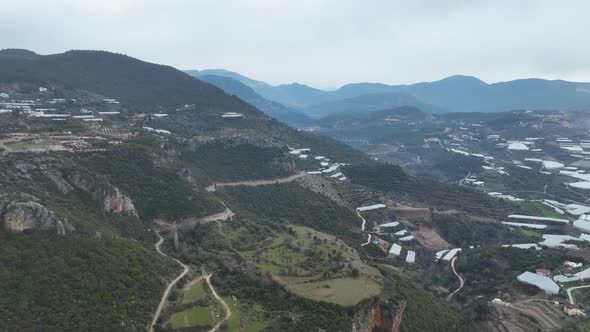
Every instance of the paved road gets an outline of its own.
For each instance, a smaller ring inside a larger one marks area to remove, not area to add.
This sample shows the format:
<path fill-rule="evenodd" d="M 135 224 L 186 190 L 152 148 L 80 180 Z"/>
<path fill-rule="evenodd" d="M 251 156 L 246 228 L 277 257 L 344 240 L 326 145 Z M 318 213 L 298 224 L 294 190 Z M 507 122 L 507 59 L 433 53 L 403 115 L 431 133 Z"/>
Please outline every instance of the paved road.
<path fill-rule="evenodd" d="M 154 332 L 154 327 L 169 296 L 171 289 L 175 286 L 177 282 L 187 274 L 189 270 L 189 267 L 178 260 L 169 256 L 162 252 L 160 247 L 163 242 L 163 238 L 157 231 L 156 234 L 159 238 L 158 242 L 154 245 L 158 253 L 175 261 L 183 267 L 183 271 L 173 280 L 169 283 L 154 314 L 152 321 L 148 329 L 149 332 Z"/>
<path fill-rule="evenodd" d="M 224 319 L 218 322 L 213 328 L 209 330 L 209 332 L 213 332 L 218 330 L 221 325 L 230 318 L 232 314 L 231 310 L 224 300 L 218 295 L 210 280 L 212 275 L 213 274 L 211 274 L 204 276 L 204 277 L 211 291 L 213 296 L 220 302 L 225 309 L 226 313 Z"/>
<path fill-rule="evenodd" d="M 295 174 L 288 177 L 266 180 L 236 181 L 238 182 L 227 182 L 215 183 L 205 188 L 208 192 L 212 192 L 216 191 L 217 187 L 222 187 L 229 186 L 227 187 L 236 186 L 254 186 L 267 185 L 281 183 L 291 182 L 308 174 L 305 172 L 301 172 L 296 174 Z"/>
<path fill-rule="evenodd" d="M 572 287 L 567 289 L 567 293 L 569 301 L 571 304 L 575 304 L 574 300 L 571 293 L 573 290 L 586 288 L 590 288 L 590 285 L 583 285 L 585 286 L 580 286 Z"/>
<path fill-rule="evenodd" d="M 447 297 L 447 301 L 450 301 L 455 294 L 461 290 L 464 286 L 464 280 L 462 276 L 456 271 L 455 266 L 455 262 L 457 258 L 456 256 L 454 257 L 453 257 L 451 261 L 451 265 L 453 272 L 458 279 L 459 279 L 460 285 L 458 288 Z"/>

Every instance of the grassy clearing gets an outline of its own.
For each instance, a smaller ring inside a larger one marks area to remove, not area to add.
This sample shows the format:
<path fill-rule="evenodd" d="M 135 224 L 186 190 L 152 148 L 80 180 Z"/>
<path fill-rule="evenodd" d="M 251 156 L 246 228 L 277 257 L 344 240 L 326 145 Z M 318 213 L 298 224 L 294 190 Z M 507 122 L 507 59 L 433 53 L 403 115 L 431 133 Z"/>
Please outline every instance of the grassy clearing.
<path fill-rule="evenodd" d="M 378 295 L 381 291 L 383 283 L 382 277 L 379 271 L 363 262 L 356 251 L 348 246 L 342 241 L 333 236 L 302 226 L 288 225 L 288 234 L 277 234 L 271 245 L 243 253 L 246 257 L 250 258 L 262 271 L 271 273 L 276 281 L 284 285 L 292 292 L 303 297 L 319 301 L 334 303 L 345 306 L 354 305 L 367 298 Z"/>
<path fill-rule="evenodd" d="M 228 305 L 232 313 L 231 317 L 227 323 L 227 331 L 232 332 L 236 332 L 240 331 L 241 314 L 240 305 L 239 301 L 235 300 L 230 296 L 225 296 L 227 297 L 223 297 L 224 302 Z"/>
<path fill-rule="evenodd" d="M 532 230 L 524 229 L 520 229 L 519 232 L 523 235 L 529 237 L 538 237 L 540 236 L 538 232 Z"/>
<path fill-rule="evenodd" d="M 379 295 L 382 288 L 381 284 L 373 278 L 364 276 L 356 278 L 343 278 L 314 282 L 310 282 L 305 278 L 296 278 L 284 277 L 280 278 L 285 282 L 287 288 L 294 293 L 303 297 L 309 298 L 314 300 L 335 303 L 344 306 L 351 306 L 356 304 L 363 299 Z"/>
<path fill-rule="evenodd" d="M 215 321 L 211 311 L 209 307 L 203 306 L 194 307 L 178 313 L 175 313 L 170 320 L 170 324 L 173 329 L 177 329 L 198 326 L 212 326 Z"/>
<path fill-rule="evenodd" d="M 188 287 L 184 289 L 183 295 L 182 304 L 187 304 L 192 303 L 205 298 L 207 294 L 206 290 L 205 289 L 203 280 L 201 279 Z"/>
<path fill-rule="evenodd" d="M 586 308 L 590 308 L 590 288 L 583 288 L 581 289 L 577 289 L 572 291 L 571 293 L 574 300 L 576 304 Z"/>
<path fill-rule="evenodd" d="M 211 327 L 225 317 L 225 309 L 218 301 L 208 294 L 204 280 L 200 280 L 185 288 L 183 294 L 182 305 L 189 305 L 198 301 L 208 301 L 209 305 L 196 305 L 188 309 L 174 313 L 166 325 L 173 329 L 181 329 L 193 327 Z M 239 314 L 239 305 L 236 311 Z M 238 317 L 238 328 L 239 326 L 239 316 Z M 230 302 L 226 303 L 231 306 Z M 229 301 L 234 301 L 229 298 Z M 232 306 L 232 312 L 234 311 Z"/>
<path fill-rule="evenodd" d="M 275 263 L 281 265 L 296 264 L 304 262 L 308 258 L 304 254 L 300 252 L 296 252 L 285 246 L 279 246 L 281 247 L 272 248 L 265 252 L 265 256 L 271 263 Z"/>
<path fill-rule="evenodd" d="M 514 203 L 519 210 L 519 213 L 537 216 L 552 218 L 564 218 L 564 216 L 556 212 L 551 208 L 547 206 L 537 202 L 532 202 L 526 201 L 522 202 Z"/>

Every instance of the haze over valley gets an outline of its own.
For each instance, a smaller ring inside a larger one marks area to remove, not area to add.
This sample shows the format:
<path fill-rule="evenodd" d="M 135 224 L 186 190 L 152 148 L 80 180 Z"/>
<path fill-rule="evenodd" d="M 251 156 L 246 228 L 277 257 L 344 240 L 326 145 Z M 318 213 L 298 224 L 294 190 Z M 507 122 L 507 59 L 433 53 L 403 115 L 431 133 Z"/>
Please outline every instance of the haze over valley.
<path fill-rule="evenodd" d="M 263 331 L 346 331 L 363 332 L 480 331 L 485 332 L 590 331 L 590 82 L 586 61 L 590 48 L 571 31 L 587 31 L 586 2 L 556 5 L 548 1 L 440 3 L 436 2 L 270 1 L 166 2 L 157 0 L 108 2 L 59 0 L 51 4 L 29 0 L 6 4 L 0 19 L 0 154 L 0 331 Z"/>

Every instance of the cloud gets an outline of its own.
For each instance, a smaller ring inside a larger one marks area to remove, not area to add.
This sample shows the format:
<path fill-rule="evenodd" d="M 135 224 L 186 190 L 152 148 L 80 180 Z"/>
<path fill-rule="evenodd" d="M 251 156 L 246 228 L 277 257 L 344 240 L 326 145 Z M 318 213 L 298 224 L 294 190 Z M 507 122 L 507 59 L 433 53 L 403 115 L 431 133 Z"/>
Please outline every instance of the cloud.
<path fill-rule="evenodd" d="M 497 81 L 525 77 L 541 77 L 577 80 L 590 80 L 590 46 L 587 42 L 588 28 L 586 13 L 590 12 L 590 3 L 586 1 L 467 1 L 321 0 L 76 0 L 21 0 L 4 3 L 0 16 L 0 47 L 27 48 L 44 54 L 62 52 L 69 49 L 104 49 L 123 53 L 149 61 L 168 64 L 185 69 L 225 68 L 273 83 L 296 81 L 322 87 L 334 87 L 348 82 L 375 81 L 390 83 L 407 83 L 435 79 L 454 74 L 475 75 L 487 81 Z"/>

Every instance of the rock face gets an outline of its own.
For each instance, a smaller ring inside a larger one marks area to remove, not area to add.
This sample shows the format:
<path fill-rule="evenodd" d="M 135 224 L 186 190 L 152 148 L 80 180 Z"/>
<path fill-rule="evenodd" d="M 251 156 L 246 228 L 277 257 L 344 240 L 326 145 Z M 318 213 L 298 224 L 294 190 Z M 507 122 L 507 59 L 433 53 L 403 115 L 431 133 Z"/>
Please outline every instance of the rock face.
<path fill-rule="evenodd" d="M 21 232 L 30 229 L 34 229 L 50 231 L 54 230 L 58 235 L 65 235 L 67 231 L 73 231 L 73 226 L 66 221 L 59 220 L 54 214 L 54 213 L 41 204 L 34 202 L 12 202 L 6 206 L 3 220 L 4 224 L 4 228 L 13 232 Z"/>
<path fill-rule="evenodd" d="M 126 213 L 131 215 L 138 216 L 134 205 L 130 197 L 121 193 L 117 187 L 113 187 L 109 192 L 103 192 L 100 198 L 102 200 L 103 206 L 104 211 L 108 212 L 119 213 Z"/>
<path fill-rule="evenodd" d="M 94 178 L 89 176 L 85 176 L 77 172 L 70 175 L 68 179 L 76 188 L 90 194 L 93 198 L 99 202 L 103 211 L 115 213 L 126 213 L 134 216 L 138 216 L 136 209 L 130 197 L 122 193 L 119 188 L 113 185 L 106 178 Z"/>
<path fill-rule="evenodd" d="M 374 302 L 367 310 L 356 315 L 361 317 L 356 317 L 352 330 L 358 332 L 370 332 L 374 331 L 395 332 L 399 332 L 399 324 L 396 324 L 397 318 L 389 304 Z"/>

